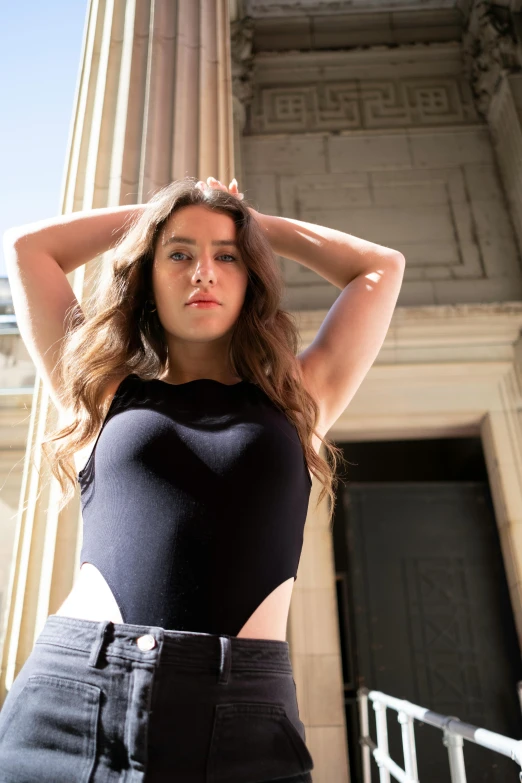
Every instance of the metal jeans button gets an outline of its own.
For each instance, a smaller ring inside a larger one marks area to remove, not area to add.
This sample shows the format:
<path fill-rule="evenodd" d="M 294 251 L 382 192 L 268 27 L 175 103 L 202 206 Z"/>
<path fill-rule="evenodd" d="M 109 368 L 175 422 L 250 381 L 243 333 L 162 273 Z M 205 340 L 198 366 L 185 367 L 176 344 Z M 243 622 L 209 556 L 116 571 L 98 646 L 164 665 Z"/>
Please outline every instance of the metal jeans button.
<path fill-rule="evenodd" d="M 150 634 L 145 634 L 147 635 L 142 636 L 137 639 L 137 645 L 141 651 L 147 651 L 153 649 L 156 645 L 156 641 L 154 637 Z"/>

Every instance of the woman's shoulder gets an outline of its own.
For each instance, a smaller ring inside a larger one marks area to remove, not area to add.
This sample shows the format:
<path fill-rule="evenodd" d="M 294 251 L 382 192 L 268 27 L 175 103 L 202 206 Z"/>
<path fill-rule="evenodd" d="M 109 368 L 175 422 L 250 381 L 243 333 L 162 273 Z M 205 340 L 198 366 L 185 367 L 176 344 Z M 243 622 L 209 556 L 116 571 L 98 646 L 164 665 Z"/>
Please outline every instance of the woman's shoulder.
<path fill-rule="evenodd" d="M 133 373 L 126 373 L 115 377 L 109 381 L 103 391 L 102 400 L 102 408 L 104 408 L 107 412 L 111 406 L 117 392 L 123 394 L 125 388 L 132 383 L 132 381 L 137 379 L 137 376 Z"/>
<path fill-rule="evenodd" d="M 101 403 L 102 409 L 107 403 L 107 409 L 109 408 L 117 391 L 128 378 L 130 381 L 130 375 L 127 373 L 117 376 L 109 381 L 104 388 L 101 399 Z M 60 409 L 58 412 L 60 425 L 64 426 L 72 422 L 75 417 L 72 410 L 64 409 Z"/>

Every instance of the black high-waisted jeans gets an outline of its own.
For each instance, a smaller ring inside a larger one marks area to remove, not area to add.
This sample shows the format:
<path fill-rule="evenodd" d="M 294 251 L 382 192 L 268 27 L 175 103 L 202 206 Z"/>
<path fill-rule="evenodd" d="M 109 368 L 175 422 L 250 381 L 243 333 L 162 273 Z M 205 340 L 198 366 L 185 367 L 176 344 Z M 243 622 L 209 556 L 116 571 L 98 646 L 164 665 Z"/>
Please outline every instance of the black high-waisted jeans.
<path fill-rule="evenodd" d="M 304 725 L 300 720 L 287 642 L 168 630 L 159 627 L 92 621 L 50 614 L 30 654 L 13 683 L 0 712 L 0 783 L 216 783 L 250 783 L 278 780 L 283 783 L 311 783 L 312 759 L 306 745 Z"/>

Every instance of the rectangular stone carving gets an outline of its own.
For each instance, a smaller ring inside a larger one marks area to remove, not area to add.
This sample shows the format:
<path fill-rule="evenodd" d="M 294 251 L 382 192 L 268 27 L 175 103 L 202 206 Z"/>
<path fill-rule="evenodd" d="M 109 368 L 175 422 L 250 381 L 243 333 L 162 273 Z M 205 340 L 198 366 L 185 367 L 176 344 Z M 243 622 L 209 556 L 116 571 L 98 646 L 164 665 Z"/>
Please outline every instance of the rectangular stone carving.
<path fill-rule="evenodd" d="M 492 165 L 468 165 L 460 167 L 425 170 L 377 171 L 364 173 L 280 175 L 281 213 L 312 223 L 324 224 L 398 250 L 407 258 L 406 280 L 441 279 L 448 278 L 468 279 L 520 274 L 516 248 L 507 216 L 502 208 L 502 195 Z M 284 261 L 286 281 L 293 284 L 317 284 L 317 274 L 293 262 Z"/>

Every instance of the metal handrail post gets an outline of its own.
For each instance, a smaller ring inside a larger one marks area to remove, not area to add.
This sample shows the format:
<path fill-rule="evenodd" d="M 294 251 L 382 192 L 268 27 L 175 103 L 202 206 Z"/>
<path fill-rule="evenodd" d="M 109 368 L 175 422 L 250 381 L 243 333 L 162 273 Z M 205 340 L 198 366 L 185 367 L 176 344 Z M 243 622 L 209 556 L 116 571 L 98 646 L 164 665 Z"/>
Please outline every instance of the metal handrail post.
<path fill-rule="evenodd" d="M 405 770 L 406 774 L 412 783 L 419 783 L 418 776 L 417 762 L 413 718 L 409 716 L 403 711 L 399 711 L 397 717 L 398 722 L 401 724 L 401 728 L 403 747 L 403 751 Z"/>
<path fill-rule="evenodd" d="M 443 744 L 448 748 L 448 754 L 450 770 L 451 783 L 466 783 L 466 775 L 463 748 L 464 741 L 462 736 L 454 734 L 445 727 L 443 730 Z"/>
<path fill-rule="evenodd" d="M 368 701 L 367 692 L 363 692 L 362 689 L 359 693 L 359 706 L 360 728 L 363 740 L 364 739 L 369 737 L 369 724 Z M 371 783 L 371 753 L 370 748 L 365 742 L 361 742 L 362 763 L 363 783 Z"/>
<path fill-rule="evenodd" d="M 361 726 L 365 726 L 359 741 L 363 749 L 363 759 L 367 757 L 364 747 L 369 748 L 379 768 L 379 783 L 390 783 L 390 774 L 400 783 L 419 783 L 417 765 L 414 726 L 414 719 L 443 731 L 443 744 L 448 749 L 451 783 L 466 783 L 466 775 L 463 749 L 464 739 L 512 759 L 519 767 L 519 778 L 522 783 L 522 740 L 517 740 L 467 723 L 454 716 L 445 716 L 405 700 L 378 691 L 361 688 L 357 691 L 361 712 Z M 405 768 L 401 769 L 389 755 L 386 707 L 396 710 L 401 727 Z M 376 717 L 377 743 L 376 745 L 368 733 L 368 700 L 373 702 Z M 364 783 L 368 783 L 368 776 L 365 772 Z"/>
<path fill-rule="evenodd" d="M 377 747 L 379 754 L 373 754 L 379 767 L 379 773 L 380 783 L 390 783 L 390 775 L 389 771 L 382 763 L 379 757 L 381 754 L 389 757 L 388 735 L 387 728 L 387 709 L 386 705 L 376 700 L 373 704 L 375 713 L 376 721 Z"/>

